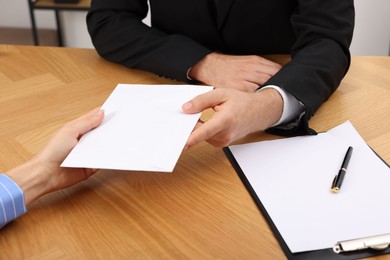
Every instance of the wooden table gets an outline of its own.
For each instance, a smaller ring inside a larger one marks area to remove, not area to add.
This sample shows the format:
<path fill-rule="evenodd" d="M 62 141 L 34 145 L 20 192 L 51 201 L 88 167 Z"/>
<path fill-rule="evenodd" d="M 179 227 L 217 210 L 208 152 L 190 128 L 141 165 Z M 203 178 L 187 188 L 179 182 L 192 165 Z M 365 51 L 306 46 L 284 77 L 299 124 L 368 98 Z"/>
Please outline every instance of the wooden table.
<path fill-rule="evenodd" d="M 41 259 L 50 258 L 93 259 L 253 259 L 286 259 L 284 254 L 265 221 L 221 149 L 202 143 L 182 155 L 173 173 L 112 171 L 102 170 L 85 182 L 63 191 L 47 195 L 32 205 L 27 214 L 0 230 L 0 259 Z M 145 83 L 149 84 L 178 83 L 157 77 L 153 74 L 129 69 L 106 61 L 99 57 L 94 50 L 47 47 L 0 46 L 0 173 L 29 159 L 43 147 L 52 133 L 68 121 L 103 103 L 118 83 Z M 318 131 L 325 131 L 349 119 L 365 140 L 386 161 L 390 163 L 390 57 L 353 57 L 350 71 L 335 94 L 319 110 L 310 123 Z M 257 134 L 246 138 L 242 142 L 262 140 L 275 137 L 264 134 Z M 273 60 L 286 63 L 287 57 L 274 55 Z M 376 259 L 384 259 L 389 256 L 381 256 Z M 211 116 L 209 111 L 203 117 Z"/>

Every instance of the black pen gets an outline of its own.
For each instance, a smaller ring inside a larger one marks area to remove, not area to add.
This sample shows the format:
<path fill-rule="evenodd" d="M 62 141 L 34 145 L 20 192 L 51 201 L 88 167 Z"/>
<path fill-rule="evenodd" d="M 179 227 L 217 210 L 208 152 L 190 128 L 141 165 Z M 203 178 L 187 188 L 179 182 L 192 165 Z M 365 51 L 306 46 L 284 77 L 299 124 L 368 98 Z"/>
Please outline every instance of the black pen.
<path fill-rule="evenodd" d="M 339 192 L 340 189 L 349 163 L 353 149 L 354 148 L 350 146 L 347 151 L 340 169 L 338 173 L 335 177 L 332 184 L 331 191 L 335 193 Z"/>

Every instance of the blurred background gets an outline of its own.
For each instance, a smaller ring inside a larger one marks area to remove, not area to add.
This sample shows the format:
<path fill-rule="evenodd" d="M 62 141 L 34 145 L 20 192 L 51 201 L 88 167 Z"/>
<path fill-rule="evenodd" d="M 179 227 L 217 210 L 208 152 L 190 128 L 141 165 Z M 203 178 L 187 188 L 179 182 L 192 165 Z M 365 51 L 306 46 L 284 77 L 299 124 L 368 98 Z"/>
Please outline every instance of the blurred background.
<path fill-rule="evenodd" d="M 74 9 L 68 9 L 69 5 L 64 6 L 52 4 L 54 0 L 38 0 L 32 4 L 30 10 L 29 0 L 0 0 L 0 44 L 7 44 L 30 45 L 34 44 L 30 11 L 34 14 L 39 41 L 39 45 L 52 46 L 58 46 L 58 41 L 56 16 L 54 10 L 58 7 L 58 17 L 62 39 L 62 45 L 67 47 L 86 48 L 94 48 L 88 34 L 85 21 L 87 10 L 90 0 L 82 0 L 77 4 L 73 4 Z M 390 0 L 355 0 L 356 18 L 356 23 L 354 35 L 351 47 L 351 51 L 352 55 L 374 56 L 386 56 L 390 55 Z M 148 24 L 151 22 L 148 16 L 144 21 Z"/>

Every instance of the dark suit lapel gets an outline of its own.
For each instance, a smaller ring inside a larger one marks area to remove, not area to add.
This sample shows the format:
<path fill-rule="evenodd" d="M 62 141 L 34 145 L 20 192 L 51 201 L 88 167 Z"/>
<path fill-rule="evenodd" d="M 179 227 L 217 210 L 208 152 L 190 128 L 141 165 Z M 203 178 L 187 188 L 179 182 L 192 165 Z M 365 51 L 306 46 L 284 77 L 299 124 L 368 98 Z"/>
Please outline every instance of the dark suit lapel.
<path fill-rule="evenodd" d="M 227 17 L 233 2 L 235 1 L 233 0 L 220 0 L 218 1 L 217 14 L 217 28 L 220 29 L 223 25 L 226 18 Z"/>

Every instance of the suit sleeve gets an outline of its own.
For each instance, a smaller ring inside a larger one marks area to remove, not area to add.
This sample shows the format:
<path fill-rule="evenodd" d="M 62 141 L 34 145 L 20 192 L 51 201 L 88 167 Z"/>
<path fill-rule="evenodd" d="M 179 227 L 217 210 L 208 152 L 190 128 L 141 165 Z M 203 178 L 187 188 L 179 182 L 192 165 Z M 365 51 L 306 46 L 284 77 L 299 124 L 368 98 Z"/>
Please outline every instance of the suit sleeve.
<path fill-rule="evenodd" d="M 183 81 L 188 81 L 187 76 L 187 70 L 194 64 L 212 51 L 185 36 L 176 34 L 167 34 L 155 28 L 151 28 L 141 21 L 146 17 L 148 10 L 147 0 L 93 0 L 87 18 L 87 26 L 93 43 L 97 51 L 100 55 L 108 60 L 118 63 L 130 68 L 135 68 L 152 72 L 162 76 L 166 76 Z"/>
<path fill-rule="evenodd" d="M 294 121 L 270 130 L 271 133 L 283 135 L 296 135 L 313 133 L 308 126 L 308 121 L 322 103 L 326 101 L 339 85 L 342 79 L 348 70 L 350 63 L 350 59 L 349 46 L 351 42 L 354 25 L 354 11 L 353 0 L 330 0 L 326 1 L 318 0 L 298 0 L 298 6 L 291 18 L 291 22 L 296 37 L 296 41 L 291 51 L 292 60 L 284 66 L 278 73 L 263 85 L 276 85 L 284 89 L 290 93 L 304 105 L 304 112 Z"/>

